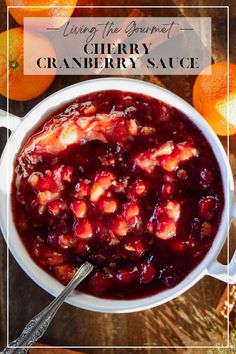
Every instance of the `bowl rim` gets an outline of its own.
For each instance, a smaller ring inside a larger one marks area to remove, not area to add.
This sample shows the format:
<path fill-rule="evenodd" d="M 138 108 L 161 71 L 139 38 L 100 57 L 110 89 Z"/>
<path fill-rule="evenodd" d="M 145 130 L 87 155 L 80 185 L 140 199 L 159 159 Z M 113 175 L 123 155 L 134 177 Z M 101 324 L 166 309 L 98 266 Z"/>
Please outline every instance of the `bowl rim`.
<path fill-rule="evenodd" d="M 147 297 L 133 300 L 112 300 L 100 298 L 90 295 L 74 291 L 66 302 L 77 307 L 98 312 L 121 313 L 138 311 L 153 307 L 164 303 L 178 296 L 191 287 L 207 273 L 207 268 L 216 258 L 219 253 L 226 238 L 229 210 L 233 203 L 233 192 L 234 188 L 232 172 L 226 155 L 222 145 L 212 129 L 195 109 L 191 105 L 175 94 L 168 90 L 159 86 L 144 81 L 127 78 L 119 78 L 103 78 L 87 80 L 66 87 L 45 98 L 28 112 L 18 127 L 13 133 L 7 143 L 2 155 L 0 163 L 0 180 L 6 165 L 8 172 L 9 166 L 6 161 L 10 148 L 11 163 L 10 167 L 12 172 L 13 159 L 19 150 L 19 141 L 22 142 L 27 134 L 42 120 L 52 112 L 59 109 L 59 107 L 89 93 L 110 90 L 141 93 L 155 98 L 167 103 L 183 112 L 200 130 L 210 144 L 217 160 L 220 168 L 224 190 L 225 204 L 222 214 L 222 220 L 212 245 L 210 249 L 198 266 L 196 267 L 175 287 Z M 12 204 L 10 200 L 9 185 L 7 192 L 0 185 L 0 194 L 8 205 L 7 210 L 1 202 L 0 209 L 0 223 L 4 237 L 8 243 L 9 248 L 18 263 L 29 276 L 33 280 L 41 287 L 52 295 L 57 296 L 64 286 L 43 270 L 34 262 L 23 245 L 17 233 L 13 220 L 12 210 L 8 207 Z M 6 214 L 9 209 L 9 218 Z M 8 238 L 9 232 L 12 236 Z M 59 99 L 63 102 L 58 103 Z M 119 87 L 121 83 L 123 87 Z"/>

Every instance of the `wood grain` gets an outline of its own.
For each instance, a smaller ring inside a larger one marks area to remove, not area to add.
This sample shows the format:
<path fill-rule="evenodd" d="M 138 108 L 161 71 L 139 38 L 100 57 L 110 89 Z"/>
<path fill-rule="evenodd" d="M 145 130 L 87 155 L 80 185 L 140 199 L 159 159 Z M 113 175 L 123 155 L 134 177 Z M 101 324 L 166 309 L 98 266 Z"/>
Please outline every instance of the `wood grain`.
<path fill-rule="evenodd" d="M 29 354 L 65 354 L 86 354 L 81 352 L 75 351 L 77 352 L 68 349 L 52 348 L 48 348 L 48 345 L 39 343 L 38 342 L 35 346 L 41 346 L 41 348 L 34 348 L 34 345 L 29 351 Z"/>
<path fill-rule="evenodd" d="M 41 341 L 54 345 L 77 346 L 155 346 L 202 346 L 223 344 L 226 333 L 226 324 L 215 314 L 214 310 L 225 286 L 222 282 L 209 277 L 205 277 L 183 295 L 161 306 L 148 310 L 130 314 L 103 314 L 91 312 L 75 308 L 67 304 L 63 305 Z M 10 340 L 18 336 L 25 324 L 52 300 L 52 297 L 35 284 L 23 271 L 10 255 L 10 277 L 9 281 L 10 301 Z M 213 48 L 212 55 L 213 61 L 225 59 L 226 40 L 225 35 L 225 13 L 216 9 L 168 9 L 153 10 L 149 8 L 144 10 L 145 16 L 204 16 L 211 16 L 213 27 Z M 48 91 L 37 99 L 22 103 L 10 101 L 10 111 L 22 117 L 33 107 L 45 97 L 65 86 L 84 80 L 94 78 L 82 76 L 58 76 Z M 0 257 L 1 261 L 0 276 L 0 323 L 1 327 L 0 342 L 1 348 L 6 344 L 6 248 L 2 240 L 0 240 Z M 192 88 L 195 77 L 191 76 L 181 76 L 181 78 L 172 76 L 161 76 L 154 79 L 155 83 L 169 89 L 191 103 L 191 96 Z M 156 354 L 156 349 L 124 349 L 120 348 L 112 349 L 90 349 L 80 349 L 89 353 L 114 354 L 133 353 Z M 234 136 L 230 141 L 230 161 L 236 180 L 236 140 Z M 234 222 L 230 231 L 230 246 L 231 254 L 236 245 L 236 222 Z M 105 5 L 132 5 L 138 2 L 133 0 L 108 0 Z M 184 5 L 189 4 L 189 0 L 175 1 L 158 0 L 158 5 Z M 4 1 L 1 0 L 0 25 L 0 30 L 4 30 L 6 26 Z M 236 39 L 235 16 L 235 6 L 231 12 L 231 19 L 232 37 Z M 109 8 L 95 13 L 101 15 L 110 16 L 115 15 L 114 9 Z M 183 349 L 167 349 L 161 349 L 161 354 L 183 353 Z M 207 353 L 207 349 L 187 349 L 186 354 L 200 354 Z M 208 0 L 207 5 L 219 4 L 228 5 L 231 1 L 215 0 Z M 236 311 L 232 311 L 230 321 L 232 328 L 236 326 Z M 0 108 L 6 109 L 6 99 L 0 97 Z M 191 5 L 205 4 L 205 0 L 191 1 Z M 226 261 L 226 246 L 219 259 Z M 143 0 L 140 4 L 150 5 L 154 2 Z M 127 15 L 127 10 L 120 9 L 119 15 Z M 235 50 L 231 54 L 231 61 L 236 61 Z M 91 1 L 80 0 L 80 4 L 90 4 Z M 153 78 L 140 76 L 142 80 L 153 80 Z M 98 0 L 95 5 L 104 4 L 103 0 Z M 78 10 L 79 14 L 86 14 L 86 10 Z M 221 139 L 222 143 L 226 149 L 226 139 Z M 1 130 L 2 147 L 4 133 Z M 41 354 L 32 349 L 33 354 Z"/>

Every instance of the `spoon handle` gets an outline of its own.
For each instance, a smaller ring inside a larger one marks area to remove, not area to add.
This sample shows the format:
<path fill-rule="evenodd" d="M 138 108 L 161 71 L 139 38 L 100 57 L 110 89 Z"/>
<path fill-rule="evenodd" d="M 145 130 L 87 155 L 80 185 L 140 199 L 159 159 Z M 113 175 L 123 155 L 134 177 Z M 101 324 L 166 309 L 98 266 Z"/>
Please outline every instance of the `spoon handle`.
<path fill-rule="evenodd" d="M 9 346 L 2 351 L 2 354 L 26 354 L 30 346 L 41 338 L 47 329 L 57 311 L 67 297 L 76 286 L 81 283 L 84 279 L 93 269 L 93 265 L 86 261 L 79 269 L 75 275 L 62 292 L 43 310 L 32 319 L 25 327 L 19 337 L 10 343 Z M 15 347 L 22 347 L 20 348 L 13 348 Z"/>

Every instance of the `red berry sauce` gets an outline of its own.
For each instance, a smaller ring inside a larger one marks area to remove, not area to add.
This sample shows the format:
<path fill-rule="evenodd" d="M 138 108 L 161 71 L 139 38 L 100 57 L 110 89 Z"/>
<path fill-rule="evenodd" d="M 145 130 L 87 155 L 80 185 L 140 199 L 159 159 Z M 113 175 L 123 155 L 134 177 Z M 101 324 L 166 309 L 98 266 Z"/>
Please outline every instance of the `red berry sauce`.
<path fill-rule="evenodd" d="M 80 285 L 80 290 L 100 297 L 134 299 L 154 294 L 177 284 L 200 263 L 210 248 L 218 229 L 224 204 L 222 181 L 218 164 L 211 148 L 200 130 L 180 111 L 156 99 L 144 95 L 118 91 L 104 91 L 83 96 L 47 118 L 46 122 L 34 131 L 24 144 L 16 159 L 14 180 L 12 186 L 12 201 L 15 223 L 19 234 L 34 261 L 64 284 L 67 284 L 83 261 L 88 260 L 94 264 L 96 270 Z"/>

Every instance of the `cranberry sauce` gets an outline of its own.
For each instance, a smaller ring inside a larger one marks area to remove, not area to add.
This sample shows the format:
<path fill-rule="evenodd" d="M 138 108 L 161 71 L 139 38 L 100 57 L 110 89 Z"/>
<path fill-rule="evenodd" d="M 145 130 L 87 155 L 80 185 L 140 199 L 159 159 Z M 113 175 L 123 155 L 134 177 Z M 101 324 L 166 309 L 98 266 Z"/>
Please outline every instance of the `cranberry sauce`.
<path fill-rule="evenodd" d="M 32 133 L 18 154 L 15 165 L 15 174 L 12 187 L 12 202 L 16 227 L 21 238 L 34 261 L 64 284 L 68 283 L 82 262 L 86 260 L 91 261 L 95 267 L 94 271 L 79 288 L 83 291 L 100 297 L 132 299 L 151 295 L 176 285 L 192 270 L 198 265 L 210 248 L 218 229 L 224 204 L 222 181 L 218 164 L 210 146 L 199 129 L 180 111 L 156 99 L 144 95 L 118 91 L 105 91 L 80 97 L 47 119 L 45 124 Z"/>

